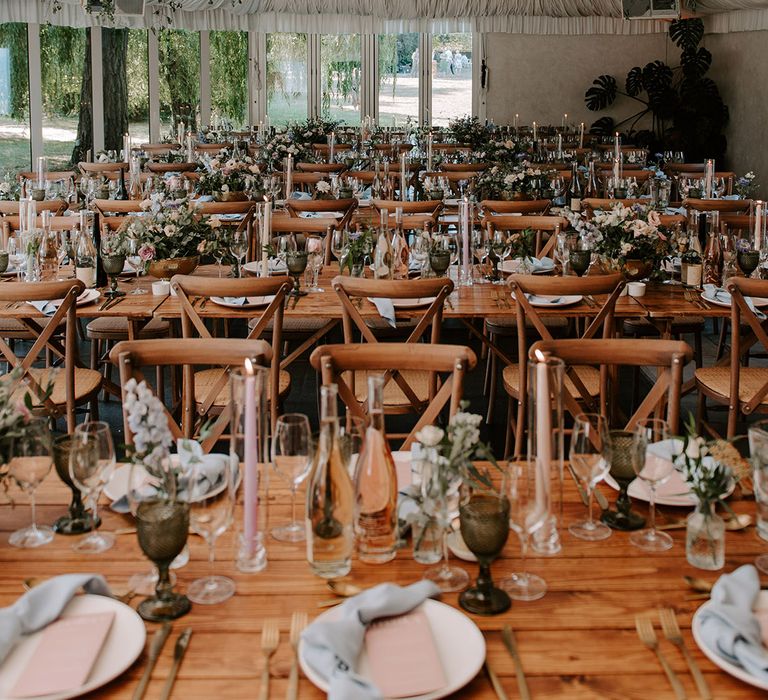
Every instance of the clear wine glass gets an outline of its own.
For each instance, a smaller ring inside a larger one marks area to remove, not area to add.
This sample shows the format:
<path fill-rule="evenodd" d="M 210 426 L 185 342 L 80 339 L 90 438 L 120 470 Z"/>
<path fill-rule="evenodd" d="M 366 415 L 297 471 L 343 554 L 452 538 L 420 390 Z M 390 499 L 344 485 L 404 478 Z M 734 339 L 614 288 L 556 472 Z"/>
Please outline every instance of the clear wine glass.
<path fill-rule="evenodd" d="M 756 530 L 757 536 L 764 540 L 768 539 L 768 421 L 759 421 L 748 428 L 748 436 L 752 468 L 752 472 L 757 513 Z M 758 556 L 755 560 L 755 566 L 763 573 L 768 574 L 768 552 Z"/>
<path fill-rule="evenodd" d="M 561 231 L 557 233 L 554 251 L 554 255 L 556 259 L 560 264 L 563 276 L 566 276 L 568 271 L 568 264 L 570 256 L 570 251 L 571 247 L 568 234 Z"/>
<path fill-rule="evenodd" d="M 546 582 L 541 577 L 526 572 L 526 557 L 532 535 L 544 525 L 548 516 L 546 491 L 536 480 L 540 477 L 534 464 L 511 465 L 508 475 L 509 479 L 510 528 L 518 535 L 521 545 L 521 571 L 514 573 L 500 581 L 499 586 L 507 592 L 512 599 L 527 601 L 536 600 L 544 596 L 547 590 Z"/>
<path fill-rule="evenodd" d="M 333 231 L 331 243 L 331 251 L 336 259 L 340 260 L 345 253 L 349 243 L 347 229 L 337 229 Z"/>
<path fill-rule="evenodd" d="M 285 414 L 277 419 L 271 450 L 271 459 L 276 474 L 289 485 L 291 493 L 291 518 L 288 524 L 271 528 L 271 534 L 276 540 L 287 542 L 300 542 L 305 540 L 305 523 L 296 518 L 296 490 L 308 475 L 314 455 L 311 431 L 308 418 L 303 414 Z"/>
<path fill-rule="evenodd" d="M 7 243 L 7 250 L 9 257 L 9 263 L 15 271 L 17 276 L 17 281 L 21 281 L 22 277 L 22 271 L 26 257 L 23 242 L 20 236 L 10 236 Z"/>
<path fill-rule="evenodd" d="M 129 238 L 127 241 L 127 248 L 126 261 L 131 268 L 135 271 L 137 280 L 141 275 L 144 268 L 144 263 L 138 252 L 140 248 L 140 242 L 133 238 Z M 133 295 L 147 294 L 147 290 L 137 285 L 135 289 L 130 293 Z"/>
<path fill-rule="evenodd" d="M 232 235 L 230 242 L 229 249 L 232 255 L 236 258 L 237 262 L 238 277 L 242 277 L 242 267 L 243 261 L 248 251 L 248 242 L 247 231 L 243 230 L 237 230 Z"/>
<path fill-rule="evenodd" d="M 424 277 L 425 275 L 428 263 L 431 244 L 431 242 L 428 236 L 422 233 L 417 233 L 411 246 L 410 252 L 413 259 L 419 266 L 420 272 L 420 276 Z"/>
<path fill-rule="evenodd" d="M 80 489 L 86 501 L 90 503 L 94 523 L 98 522 L 97 510 L 99 498 L 103 489 L 110 480 L 116 464 L 115 450 L 109 425 L 101 421 L 90 421 L 76 426 L 70 456 L 70 475 L 74 484 Z M 107 533 L 100 533 L 95 528 L 72 546 L 75 551 L 91 554 L 106 551 L 114 545 L 114 536 Z"/>
<path fill-rule="evenodd" d="M 24 428 L 23 434 L 12 439 L 9 450 L 8 474 L 29 498 L 31 511 L 31 525 L 11 533 L 8 541 L 11 545 L 22 548 L 31 548 L 41 546 L 53 541 L 54 531 L 50 526 L 37 526 L 36 515 L 35 490 L 50 471 L 53 465 L 52 440 L 47 418 L 32 418 Z"/>
<path fill-rule="evenodd" d="M 239 480 L 239 462 L 227 459 L 220 463 L 219 468 L 224 470 L 224 474 L 218 473 L 218 478 L 213 478 L 210 472 L 210 466 L 205 460 L 195 461 L 187 465 L 183 473 L 186 483 L 184 494 L 176 494 L 179 500 L 185 498 L 189 501 L 191 530 L 205 539 L 208 546 L 209 575 L 192 582 L 188 588 L 187 595 L 192 602 L 202 604 L 214 604 L 222 602 L 231 597 L 235 591 L 235 582 L 227 577 L 215 574 L 215 545 L 219 536 L 226 532 L 233 520 L 237 484 Z"/>
<path fill-rule="evenodd" d="M 569 532 L 578 538 L 590 541 L 602 540 L 611 536 L 611 529 L 593 517 L 593 497 L 594 487 L 609 472 L 612 456 L 608 422 L 605 417 L 595 414 L 580 414 L 575 419 L 571 438 L 570 455 L 570 466 L 577 479 L 581 482 L 588 495 L 588 519 L 569 525 Z"/>
<path fill-rule="evenodd" d="M 632 533 L 629 539 L 632 544 L 646 551 L 658 552 L 670 549 L 673 544 L 672 538 L 666 533 L 655 529 L 655 510 L 656 488 L 667 481 L 672 474 L 674 466 L 671 456 L 665 454 L 663 449 L 648 449 L 652 445 L 669 439 L 669 430 L 666 421 L 654 418 L 637 422 L 634 432 L 632 465 L 637 476 L 646 483 L 649 489 L 649 527 Z"/>

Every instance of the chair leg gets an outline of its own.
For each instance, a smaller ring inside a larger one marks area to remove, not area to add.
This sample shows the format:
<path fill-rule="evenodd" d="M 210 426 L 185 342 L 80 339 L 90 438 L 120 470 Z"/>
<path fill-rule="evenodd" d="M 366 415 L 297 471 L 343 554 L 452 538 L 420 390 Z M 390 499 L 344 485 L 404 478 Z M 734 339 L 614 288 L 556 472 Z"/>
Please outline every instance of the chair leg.
<path fill-rule="evenodd" d="M 510 452 L 512 440 L 513 426 L 513 418 L 514 400 L 512 396 L 509 395 L 507 405 L 506 430 L 505 432 L 504 459 L 508 459 Z"/>
<path fill-rule="evenodd" d="M 490 384 L 486 394 L 488 398 L 488 405 L 486 418 L 486 422 L 489 426 L 493 420 L 494 407 L 496 395 L 496 391 L 498 368 L 498 359 L 495 353 L 490 352 L 490 378 L 489 376 Z"/>
<path fill-rule="evenodd" d="M 702 334 L 700 330 L 696 330 L 694 333 L 694 360 L 696 368 L 701 368 L 703 365 L 703 357 L 702 338 Z"/>
<path fill-rule="evenodd" d="M 716 360 L 720 360 L 722 357 L 724 352 L 727 333 L 727 331 L 729 324 L 727 320 L 723 320 L 720 331 L 719 336 L 716 353 Z"/>

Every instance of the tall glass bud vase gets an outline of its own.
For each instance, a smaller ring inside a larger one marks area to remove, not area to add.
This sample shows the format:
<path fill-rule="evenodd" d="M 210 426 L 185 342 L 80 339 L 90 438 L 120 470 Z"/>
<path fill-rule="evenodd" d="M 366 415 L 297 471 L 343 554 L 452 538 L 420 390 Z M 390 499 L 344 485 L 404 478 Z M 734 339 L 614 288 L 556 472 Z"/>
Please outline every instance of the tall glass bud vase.
<path fill-rule="evenodd" d="M 473 203 L 468 196 L 464 196 L 459 202 L 459 265 L 458 282 L 459 286 L 473 286 L 472 261 L 472 253 L 471 244 L 473 220 Z"/>
<path fill-rule="evenodd" d="M 545 555 L 555 555 L 561 551 L 559 527 L 562 520 L 564 451 L 563 428 L 563 386 L 565 374 L 565 366 L 562 360 L 537 351 L 529 364 L 528 393 L 529 408 L 528 413 L 528 456 L 537 471 L 536 488 L 542 490 L 547 503 L 548 517 L 543 526 L 532 534 L 532 547 L 535 552 Z"/>
<path fill-rule="evenodd" d="M 269 412 L 267 394 L 269 370 L 255 365 L 254 361 L 246 360 L 245 367 L 233 369 L 230 374 L 231 406 L 231 418 L 230 457 L 238 475 L 238 503 L 241 507 L 242 519 L 238 526 L 236 557 L 236 566 L 240 571 L 251 573 L 263 570 L 267 566 L 266 535 L 268 528 L 268 512 Z"/>

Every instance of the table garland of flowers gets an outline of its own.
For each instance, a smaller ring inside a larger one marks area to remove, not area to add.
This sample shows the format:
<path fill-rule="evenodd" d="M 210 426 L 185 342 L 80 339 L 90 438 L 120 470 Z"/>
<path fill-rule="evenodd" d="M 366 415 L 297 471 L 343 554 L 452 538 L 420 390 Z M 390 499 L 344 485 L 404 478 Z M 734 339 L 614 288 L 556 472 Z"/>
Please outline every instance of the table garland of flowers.
<path fill-rule="evenodd" d="M 264 189 L 260 169 L 254 160 L 249 156 L 233 156 L 225 159 L 217 157 L 204 164 L 206 169 L 201 175 L 197 187 L 197 193 L 204 195 L 211 195 L 215 197 L 236 193 L 255 192 L 256 196 L 263 195 Z"/>

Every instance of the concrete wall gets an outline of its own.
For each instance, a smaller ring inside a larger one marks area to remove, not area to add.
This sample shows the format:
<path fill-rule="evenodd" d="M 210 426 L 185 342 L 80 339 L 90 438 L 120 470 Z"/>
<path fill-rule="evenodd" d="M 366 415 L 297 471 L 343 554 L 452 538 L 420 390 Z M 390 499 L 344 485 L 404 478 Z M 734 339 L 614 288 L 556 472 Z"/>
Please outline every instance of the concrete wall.
<path fill-rule="evenodd" d="M 520 123 L 529 124 L 534 121 L 559 125 L 565 111 L 571 123 L 585 122 L 586 128 L 602 114 L 588 111 L 584 103 L 584 93 L 598 75 L 605 73 L 613 75 L 621 86 L 629 69 L 656 59 L 676 63 L 679 50 L 663 35 L 609 36 L 539 36 L 495 33 L 488 35 L 489 90 L 487 100 L 487 117 L 499 123 L 512 123 L 515 113 L 520 114 Z M 706 35 L 704 45 L 714 54 L 711 76 L 718 84 L 731 113 L 731 122 L 728 129 L 728 167 L 740 174 L 753 169 L 760 178 L 763 196 L 768 197 L 768 141 L 764 124 L 768 116 L 768 31 Z M 619 98 L 607 113 L 617 119 L 629 116 L 636 111 L 634 101 L 628 98 Z"/>

